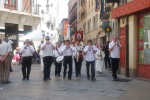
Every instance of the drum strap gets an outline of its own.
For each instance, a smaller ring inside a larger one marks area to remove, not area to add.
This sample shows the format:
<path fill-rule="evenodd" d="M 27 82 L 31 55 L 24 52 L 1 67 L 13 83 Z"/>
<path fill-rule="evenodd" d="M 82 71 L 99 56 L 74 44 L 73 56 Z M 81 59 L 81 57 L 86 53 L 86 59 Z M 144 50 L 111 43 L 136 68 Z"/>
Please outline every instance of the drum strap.
<path fill-rule="evenodd" d="M 59 55 L 61 55 L 59 52 L 57 46 L 56 49 Z"/>

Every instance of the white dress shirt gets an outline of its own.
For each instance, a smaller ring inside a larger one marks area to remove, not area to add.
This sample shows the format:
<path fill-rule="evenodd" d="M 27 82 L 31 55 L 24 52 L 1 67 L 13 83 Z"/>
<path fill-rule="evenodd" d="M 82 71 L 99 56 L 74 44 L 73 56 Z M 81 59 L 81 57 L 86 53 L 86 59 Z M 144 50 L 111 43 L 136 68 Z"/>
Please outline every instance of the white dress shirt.
<path fill-rule="evenodd" d="M 97 48 L 95 46 L 86 46 L 83 51 L 88 53 L 86 53 L 85 58 L 86 61 L 94 61 L 95 60 L 95 55 L 93 50 L 94 49 L 96 52 Z M 92 49 L 92 48 L 94 48 Z"/>
<path fill-rule="evenodd" d="M 70 46 L 70 48 L 65 47 L 67 46 L 62 46 L 63 56 L 72 56 L 74 51 L 75 51 L 73 46 Z"/>
<path fill-rule="evenodd" d="M 47 46 L 43 49 L 43 57 L 49 56 L 53 56 L 53 47 L 52 49 L 53 44 L 48 44 L 46 45 L 46 43 L 43 43 L 41 46 L 42 49 L 44 45 L 45 47 L 45 45 Z"/>
<path fill-rule="evenodd" d="M 20 52 L 21 52 L 23 57 L 26 57 L 33 56 L 34 51 L 35 51 L 33 46 L 31 45 L 27 46 L 25 45 L 21 47 Z M 26 47 L 28 48 L 25 48 Z"/>
<path fill-rule="evenodd" d="M 109 43 L 109 49 L 112 48 L 114 46 L 113 50 L 110 52 L 110 54 L 112 58 L 120 58 L 120 44 L 119 43 L 115 45 L 115 42 L 113 41 Z M 114 45 L 115 45 L 115 46 Z"/>
<path fill-rule="evenodd" d="M 60 46 L 59 48 L 57 47 L 56 46 L 57 50 L 55 48 L 54 53 L 54 57 L 58 57 L 58 56 L 62 55 L 62 50 Z M 58 54 L 58 52 L 59 52 L 59 53 Z"/>
<path fill-rule="evenodd" d="M 12 51 L 12 50 L 9 45 L 8 43 L 3 41 L 1 45 L 0 46 L 0 55 L 6 55 L 6 53 Z"/>

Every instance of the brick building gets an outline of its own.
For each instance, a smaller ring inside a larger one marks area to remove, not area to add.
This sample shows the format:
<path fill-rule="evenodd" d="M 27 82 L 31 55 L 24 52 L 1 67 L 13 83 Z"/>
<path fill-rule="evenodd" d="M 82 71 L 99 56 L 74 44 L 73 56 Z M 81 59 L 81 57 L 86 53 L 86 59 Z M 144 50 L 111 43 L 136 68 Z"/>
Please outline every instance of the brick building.
<path fill-rule="evenodd" d="M 68 22 L 68 18 L 64 18 L 64 20 L 63 18 L 59 26 L 59 40 L 61 43 L 64 39 L 65 41 L 65 39 L 67 36 Z"/>
<path fill-rule="evenodd" d="M 68 12 L 68 16 L 70 28 L 71 31 L 70 34 L 73 40 L 74 38 L 74 33 L 77 29 L 77 0 L 70 0 L 68 4 L 68 9 L 69 7 Z"/>

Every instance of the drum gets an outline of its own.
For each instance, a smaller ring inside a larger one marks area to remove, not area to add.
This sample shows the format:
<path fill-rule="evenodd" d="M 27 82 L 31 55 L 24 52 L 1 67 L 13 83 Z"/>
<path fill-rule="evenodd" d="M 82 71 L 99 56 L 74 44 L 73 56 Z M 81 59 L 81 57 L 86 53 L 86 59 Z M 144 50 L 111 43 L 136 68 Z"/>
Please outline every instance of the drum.
<path fill-rule="evenodd" d="M 61 63 L 63 61 L 64 57 L 65 56 L 58 56 L 56 59 L 57 64 L 58 63 Z"/>
<path fill-rule="evenodd" d="M 78 51 L 77 56 L 77 62 L 83 62 L 83 56 L 82 51 Z"/>

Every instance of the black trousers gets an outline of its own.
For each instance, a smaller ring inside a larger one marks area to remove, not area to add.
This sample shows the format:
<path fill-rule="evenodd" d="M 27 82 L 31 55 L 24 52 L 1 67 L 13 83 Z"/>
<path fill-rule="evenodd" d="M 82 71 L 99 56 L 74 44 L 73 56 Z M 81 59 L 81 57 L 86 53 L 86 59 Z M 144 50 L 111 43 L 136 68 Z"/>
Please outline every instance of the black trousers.
<path fill-rule="evenodd" d="M 95 78 L 95 61 L 86 61 L 86 67 L 87 75 L 88 79 L 90 76 L 89 72 L 90 66 L 91 64 L 91 79 Z"/>
<path fill-rule="evenodd" d="M 50 71 L 52 63 L 53 57 L 51 56 L 45 56 L 47 57 L 43 57 L 44 69 L 44 79 L 46 79 L 50 78 Z"/>
<path fill-rule="evenodd" d="M 119 58 L 111 58 L 112 66 L 112 75 L 114 79 L 117 79 L 117 72 L 119 65 Z"/>
<path fill-rule="evenodd" d="M 105 68 L 107 69 L 109 67 L 109 69 L 111 69 L 110 58 L 111 57 L 107 56 L 105 58 Z M 107 65 L 108 65 L 108 66 L 107 66 Z"/>
<path fill-rule="evenodd" d="M 77 62 L 77 58 L 74 58 L 75 66 L 76 76 L 81 75 L 81 70 L 82 62 Z"/>
<path fill-rule="evenodd" d="M 72 56 L 64 56 L 64 60 L 63 64 L 64 68 L 64 74 L 63 72 L 64 78 L 66 76 L 67 66 L 68 64 L 69 66 L 68 78 L 71 78 L 72 76 Z"/>
<path fill-rule="evenodd" d="M 56 57 L 54 57 L 55 65 L 55 75 L 60 75 L 62 64 L 63 63 L 57 63 L 56 61 Z"/>
<path fill-rule="evenodd" d="M 32 56 L 28 56 L 30 57 L 23 57 L 22 60 L 22 70 L 23 78 L 29 78 L 30 73 L 31 69 L 32 61 Z"/>

